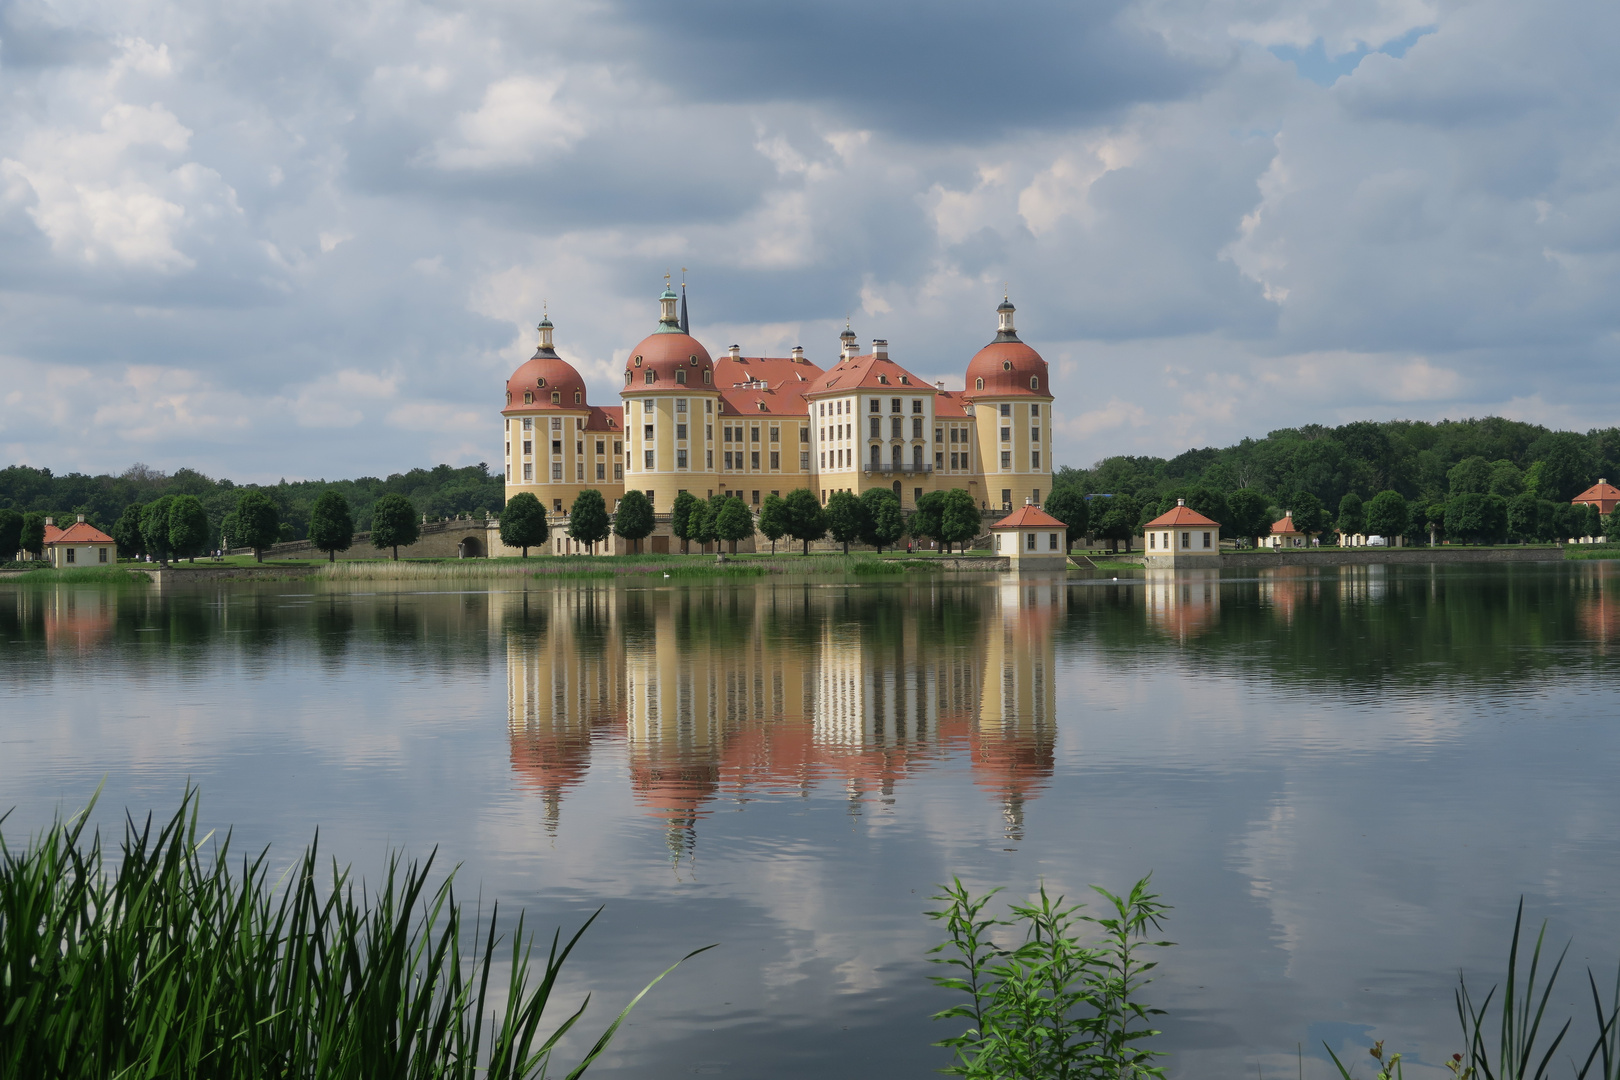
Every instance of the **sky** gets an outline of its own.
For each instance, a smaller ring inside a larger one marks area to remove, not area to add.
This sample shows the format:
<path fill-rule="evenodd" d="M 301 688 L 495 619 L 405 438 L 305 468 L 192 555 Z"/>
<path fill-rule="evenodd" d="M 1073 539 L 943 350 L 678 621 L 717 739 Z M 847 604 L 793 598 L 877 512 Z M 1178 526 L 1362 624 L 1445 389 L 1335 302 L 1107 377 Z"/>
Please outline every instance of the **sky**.
<path fill-rule="evenodd" d="M 959 388 L 968 359 L 992 337 L 1005 282 L 1022 335 L 1052 363 L 1057 461 L 1082 467 L 1113 453 L 1165 455 L 1309 423 L 1497 414 L 1578 430 L 1620 422 L 1620 66 L 1620 5 L 1576 0 L 1027 0 L 1008 2 L 534 0 L 478 3 L 449 0 L 0 0 L 0 463 L 117 473 L 136 461 L 247 481 L 368 475 L 500 459 L 504 379 L 531 353 L 543 309 L 596 403 L 616 403 L 624 357 L 654 326 L 665 273 L 686 270 L 694 333 L 713 352 L 782 355 L 795 344 L 825 367 L 846 322 L 914 372 Z"/>

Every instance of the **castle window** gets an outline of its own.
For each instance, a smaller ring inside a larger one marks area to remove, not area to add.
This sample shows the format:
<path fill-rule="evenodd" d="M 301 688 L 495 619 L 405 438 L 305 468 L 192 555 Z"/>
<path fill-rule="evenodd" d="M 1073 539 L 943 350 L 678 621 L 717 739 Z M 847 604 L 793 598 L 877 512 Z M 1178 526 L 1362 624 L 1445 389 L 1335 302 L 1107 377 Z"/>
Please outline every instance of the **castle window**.
<path fill-rule="evenodd" d="M 574 404 L 582 404 L 582 391 L 576 390 L 574 394 Z"/>
<path fill-rule="evenodd" d="M 1039 377 L 1031 377 L 1030 384 L 1032 390 L 1039 390 Z"/>
<path fill-rule="evenodd" d="M 653 384 L 656 379 L 656 372 L 650 368 L 645 374 L 645 384 Z"/>
<path fill-rule="evenodd" d="M 1012 365 L 1010 361 L 1003 361 L 1003 370 L 1008 371 L 1012 370 Z"/>
<path fill-rule="evenodd" d="M 705 384 L 711 383 L 711 379 L 712 373 L 709 369 L 705 368 L 703 372 L 703 380 Z"/>
<path fill-rule="evenodd" d="M 634 357 L 633 362 L 634 366 L 638 367 L 642 366 L 643 361 L 643 357 L 639 355 Z"/>
<path fill-rule="evenodd" d="M 698 362 L 698 357 L 694 354 L 689 356 L 689 366 L 696 366 Z"/>
<path fill-rule="evenodd" d="M 924 412 L 922 399 L 914 399 L 911 403 L 911 410 L 913 414 L 921 414 Z"/>
<path fill-rule="evenodd" d="M 509 390 L 506 394 L 506 404 L 509 406 L 512 402 L 512 395 Z"/>
<path fill-rule="evenodd" d="M 633 376 L 631 371 L 627 370 L 625 373 L 625 383 L 627 386 L 631 384 Z"/>
<path fill-rule="evenodd" d="M 976 380 L 976 389 L 980 390 L 984 390 L 984 381 L 981 377 Z"/>
<path fill-rule="evenodd" d="M 685 385 L 687 381 L 686 376 L 686 371 L 682 369 L 678 369 L 676 372 L 676 382 L 681 385 Z"/>
<path fill-rule="evenodd" d="M 530 391 L 525 391 L 524 398 L 524 404 L 533 404 L 533 393 Z"/>
<path fill-rule="evenodd" d="M 546 384 L 544 377 L 538 378 L 536 383 L 537 387 L 543 388 Z"/>
<path fill-rule="evenodd" d="M 553 391 L 551 395 L 552 404 L 561 404 L 561 393 L 558 391 Z"/>

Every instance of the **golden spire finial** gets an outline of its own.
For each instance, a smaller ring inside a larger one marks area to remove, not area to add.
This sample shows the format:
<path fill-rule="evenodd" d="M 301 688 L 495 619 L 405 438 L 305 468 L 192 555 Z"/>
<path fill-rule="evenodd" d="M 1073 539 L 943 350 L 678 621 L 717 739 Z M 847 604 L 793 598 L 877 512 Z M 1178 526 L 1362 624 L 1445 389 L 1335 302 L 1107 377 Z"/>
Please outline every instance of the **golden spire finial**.
<path fill-rule="evenodd" d="M 1009 283 L 1004 281 L 1004 300 L 1010 300 L 1010 287 Z"/>
<path fill-rule="evenodd" d="M 680 271 L 682 275 L 682 281 L 683 287 L 685 284 L 685 275 L 688 271 L 686 267 L 681 267 Z"/>
<path fill-rule="evenodd" d="M 664 276 L 666 283 L 666 289 L 669 288 L 672 276 L 671 272 L 666 272 Z"/>

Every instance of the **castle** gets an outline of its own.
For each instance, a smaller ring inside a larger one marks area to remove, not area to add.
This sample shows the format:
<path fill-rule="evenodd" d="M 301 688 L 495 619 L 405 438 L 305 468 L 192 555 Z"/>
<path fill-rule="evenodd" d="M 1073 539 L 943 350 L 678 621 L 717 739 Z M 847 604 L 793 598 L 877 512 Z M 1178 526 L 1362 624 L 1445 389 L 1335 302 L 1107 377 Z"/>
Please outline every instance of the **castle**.
<path fill-rule="evenodd" d="M 825 503 L 833 492 L 889 487 L 909 511 L 926 492 L 965 488 L 985 512 L 1009 510 L 1027 500 L 1037 506 L 1051 487 L 1052 397 L 1046 360 L 1017 337 L 1010 300 L 998 306 L 998 333 L 968 363 L 962 392 L 927 383 L 891 358 L 884 339 L 859 354 L 854 333 L 846 328 L 837 360 L 824 370 L 795 347 L 787 357 L 744 356 L 735 344 L 717 360 L 687 331 L 683 298 L 665 286 L 657 329 L 629 351 L 619 405 L 592 406 L 580 374 L 556 353 L 550 317 L 540 322 L 538 351 L 507 380 L 504 409 L 506 497 L 527 491 L 554 513 L 566 512 L 582 489 L 597 488 L 612 507 L 628 487 L 643 490 L 660 516 L 669 513 L 679 492 L 740 497 L 757 511 L 763 496 L 808 487 Z"/>

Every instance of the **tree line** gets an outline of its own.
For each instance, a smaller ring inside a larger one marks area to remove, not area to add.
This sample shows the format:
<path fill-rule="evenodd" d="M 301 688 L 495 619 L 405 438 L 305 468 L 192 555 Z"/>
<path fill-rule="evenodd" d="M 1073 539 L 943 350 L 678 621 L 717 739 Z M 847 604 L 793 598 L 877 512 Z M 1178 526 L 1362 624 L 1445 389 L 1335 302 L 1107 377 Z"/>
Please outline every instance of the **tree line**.
<path fill-rule="evenodd" d="M 1172 458 L 1116 456 L 1103 459 L 1089 469 L 1059 468 L 1045 509 L 1076 530 L 1114 542 L 1135 537 L 1146 522 L 1175 506 L 1177 497 L 1222 525 L 1221 535 L 1243 541 L 1267 535 L 1272 524 L 1290 512 L 1300 531 L 1448 539 L 1460 542 L 1547 541 L 1617 532 L 1590 507 L 1570 505 L 1570 500 L 1601 478 L 1620 478 L 1620 427 L 1570 433 L 1497 417 L 1432 423 L 1418 421 L 1356 422 L 1333 428 L 1316 425 L 1280 430 L 1227 447 L 1190 450 Z M 1069 498 L 1085 504 L 1077 509 L 1066 505 Z"/>

